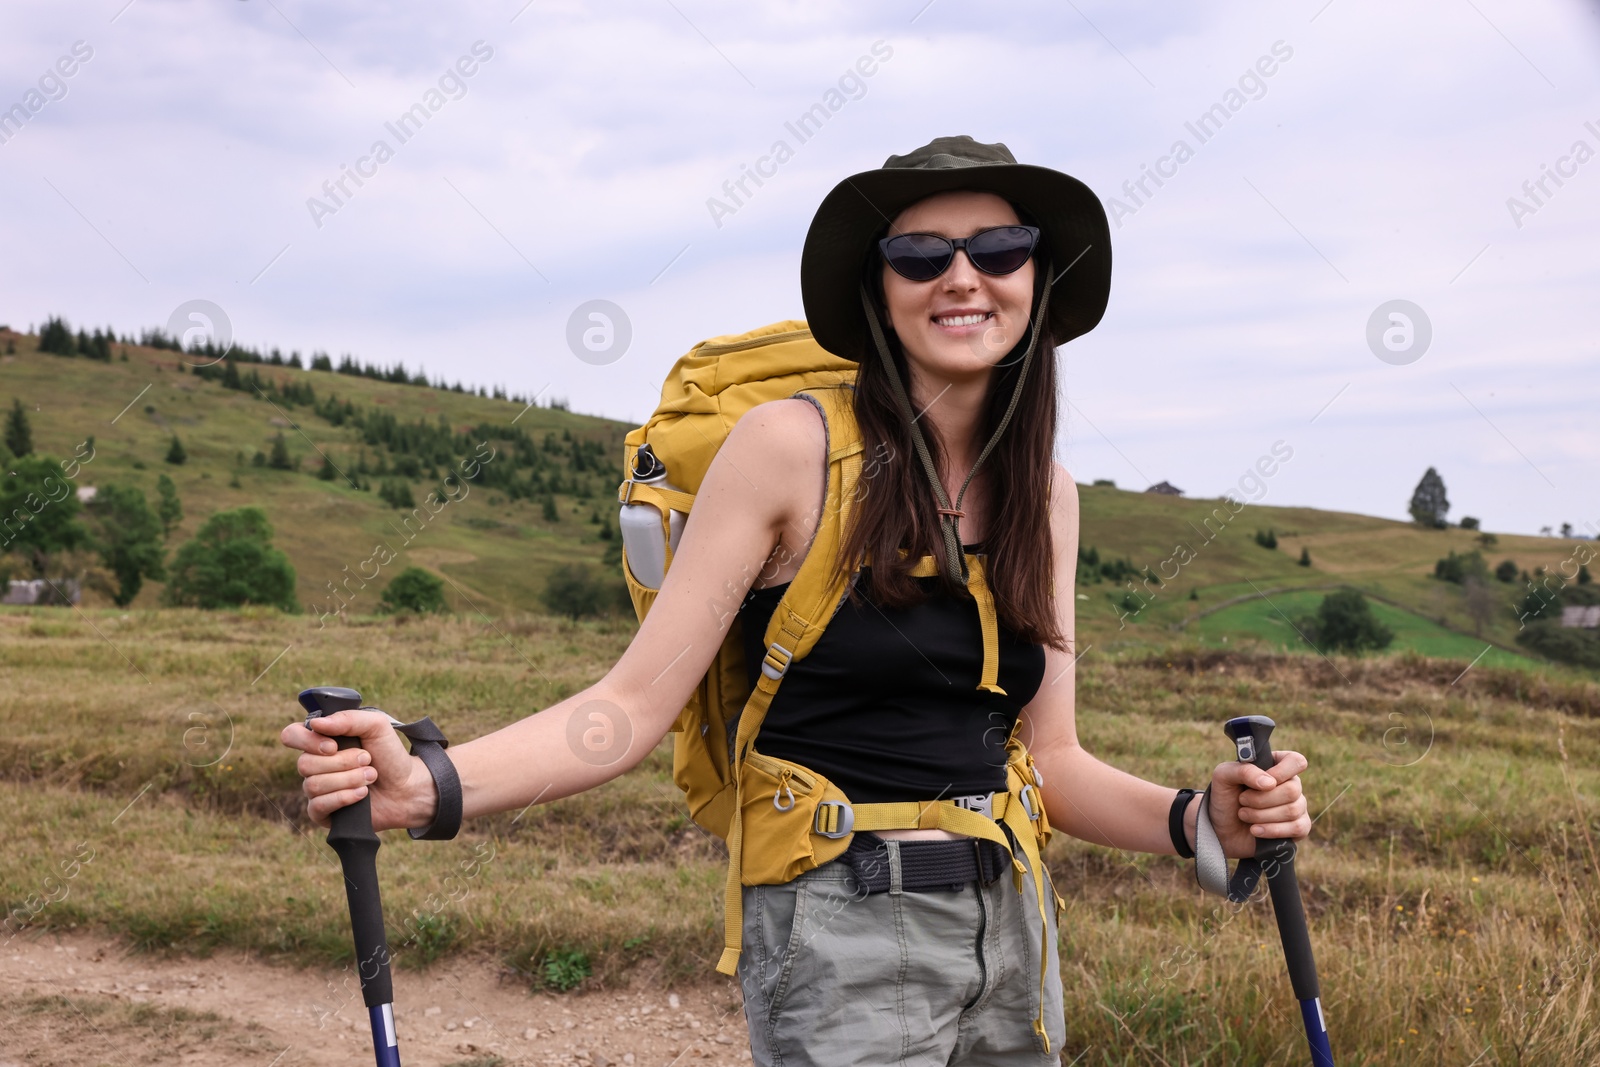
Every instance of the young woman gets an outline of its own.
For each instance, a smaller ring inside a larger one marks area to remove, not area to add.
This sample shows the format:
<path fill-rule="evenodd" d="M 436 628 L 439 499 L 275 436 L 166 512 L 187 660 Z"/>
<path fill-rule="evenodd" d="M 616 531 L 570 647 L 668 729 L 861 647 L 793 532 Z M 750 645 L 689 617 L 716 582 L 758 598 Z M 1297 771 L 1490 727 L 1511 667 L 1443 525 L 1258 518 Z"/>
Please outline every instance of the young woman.
<path fill-rule="evenodd" d="M 869 465 L 846 539 L 846 559 L 870 560 L 811 654 L 791 665 L 759 731 L 760 751 L 821 771 L 856 803 L 979 799 L 1006 788 L 1006 739 L 1017 726 L 1041 774 L 1044 811 L 1053 829 L 1118 849 L 1192 856 L 1200 798 L 1117 771 L 1080 748 L 1075 729 L 1073 641 L 1079 504 L 1072 476 L 1053 460 L 1057 387 L 1054 350 L 1099 322 L 1110 286 L 1109 232 L 1097 197 L 1065 173 L 1017 163 L 1005 147 L 946 137 L 843 182 L 826 198 L 808 233 L 801 266 L 806 317 L 822 347 L 859 364 L 853 404 Z M 1032 877 L 1010 878 L 1014 858 L 993 842 L 939 829 L 857 831 L 846 853 L 782 885 L 745 886 L 739 975 L 757 1064 L 1028 1064 L 1056 1062 L 1066 1037 L 1053 906 L 1041 905 Z M 739 613 L 756 664 L 766 619 L 808 552 L 827 478 L 827 429 L 816 405 L 796 397 L 758 405 L 737 422 L 708 471 L 659 596 L 618 664 L 589 689 L 490 735 L 451 747 L 465 818 L 570 796 L 627 772 L 663 738 L 722 643 L 730 615 L 704 609 L 732 587 L 744 601 Z M 282 742 L 296 749 L 313 822 L 369 793 L 375 829 L 429 827 L 439 800 L 432 774 L 402 746 L 386 715 L 358 710 L 284 728 Z M 1310 831 L 1298 752 L 1280 751 L 1270 773 L 1237 761 L 1218 764 L 1210 781 L 1209 818 L 1228 857 L 1254 856 L 1256 837 L 1304 839 Z M 599 767 L 568 747 L 568 719 L 597 700 L 618 708 L 632 730 L 626 757 Z M 981 557 L 1000 626 L 996 685 L 980 689 L 985 640 L 965 579 Z M 336 753 L 331 735 L 359 735 L 363 747 Z M 912 561 L 932 555 L 938 573 L 911 575 Z"/>

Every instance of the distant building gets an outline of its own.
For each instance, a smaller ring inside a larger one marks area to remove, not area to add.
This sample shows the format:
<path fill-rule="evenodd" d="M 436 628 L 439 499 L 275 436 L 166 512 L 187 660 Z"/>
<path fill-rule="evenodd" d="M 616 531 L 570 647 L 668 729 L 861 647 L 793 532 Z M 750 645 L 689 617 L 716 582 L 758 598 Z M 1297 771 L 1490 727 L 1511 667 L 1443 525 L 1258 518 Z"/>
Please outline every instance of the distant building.
<path fill-rule="evenodd" d="M 1183 495 L 1183 491 L 1166 481 L 1162 481 L 1149 487 L 1145 492 L 1163 495 L 1179 496 Z"/>
<path fill-rule="evenodd" d="M 97 488 L 93 486 L 81 486 L 76 488 L 75 495 L 79 502 L 87 504 L 91 502 L 95 499 L 97 492 Z"/>
<path fill-rule="evenodd" d="M 1567 606 L 1562 609 L 1561 627 L 1593 629 L 1600 628 L 1600 604 L 1587 606 L 1581 605 Z"/>

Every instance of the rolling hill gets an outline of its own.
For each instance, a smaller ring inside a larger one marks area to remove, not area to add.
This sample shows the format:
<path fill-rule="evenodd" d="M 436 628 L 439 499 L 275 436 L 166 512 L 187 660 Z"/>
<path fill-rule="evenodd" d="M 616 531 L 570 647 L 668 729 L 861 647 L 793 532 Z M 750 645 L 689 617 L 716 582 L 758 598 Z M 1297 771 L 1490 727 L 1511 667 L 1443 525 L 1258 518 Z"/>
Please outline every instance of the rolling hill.
<path fill-rule="evenodd" d="M 375 611 L 382 583 L 407 564 L 444 575 L 452 608 L 494 616 L 535 609 L 548 574 L 563 562 L 601 563 L 614 522 L 623 422 L 450 390 L 320 370 L 248 365 L 257 377 L 227 387 L 217 374 L 202 378 L 173 350 L 117 343 L 110 362 L 42 353 L 36 336 L 0 331 L 0 407 L 19 397 L 30 413 L 37 452 L 65 457 L 92 435 L 95 455 L 79 476 L 78 485 L 128 484 L 154 498 L 159 474 L 173 477 L 186 512 L 168 545 L 179 545 L 215 510 L 253 503 L 264 506 L 297 572 L 298 596 L 305 611 L 325 610 L 340 590 L 354 615 Z M 1349 513 L 1164 496 L 1083 481 L 1081 549 L 1122 567 L 1080 567 L 1077 646 L 1134 650 L 1186 642 L 1225 647 L 1253 644 L 1305 649 L 1293 626 L 1329 590 L 1351 585 L 1377 600 L 1379 616 L 1398 633 L 1394 649 L 1532 666 L 1516 639 L 1522 583 L 1490 583 L 1495 608 L 1474 621 L 1461 586 L 1433 578 L 1434 563 L 1449 552 L 1482 551 L 1491 566 L 1509 558 L 1520 572 L 1556 571 L 1581 545 L 1572 540 L 1505 534 L 1485 546 L 1476 530 L 1424 530 L 1411 524 Z M 392 443 L 409 427 L 453 441 L 460 460 L 470 459 L 474 441 L 490 440 L 498 475 L 515 470 L 522 492 L 478 485 L 421 522 L 379 498 L 383 484 L 405 481 L 418 503 L 449 469 L 450 462 L 416 464 Z M 358 574 L 380 544 L 397 553 L 390 573 L 364 583 Z M 258 465 L 281 432 L 297 471 Z M 189 457 L 177 466 L 162 461 L 177 434 Z M 376 444 L 359 423 L 390 426 L 390 444 Z M 132 606 L 156 606 L 161 587 L 151 582 Z M 342 473 L 321 481 L 322 453 L 330 457 Z M 333 397 L 362 420 L 330 416 Z M 1276 548 L 1258 545 L 1256 530 L 1274 530 Z M 1147 571 L 1165 578 L 1160 584 L 1138 577 Z"/>

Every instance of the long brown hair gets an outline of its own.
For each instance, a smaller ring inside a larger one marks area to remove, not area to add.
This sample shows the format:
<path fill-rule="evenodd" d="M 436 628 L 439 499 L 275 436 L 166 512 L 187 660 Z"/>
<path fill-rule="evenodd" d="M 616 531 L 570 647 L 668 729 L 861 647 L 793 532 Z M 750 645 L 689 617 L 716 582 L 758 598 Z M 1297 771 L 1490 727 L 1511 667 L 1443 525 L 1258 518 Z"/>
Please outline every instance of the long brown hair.
<path fill-rule="evenodd" d="M 1033 325 L 991 374 L 978 439 L 986 442 L 1006 412 L 1033 329 L 1041 331 L 1015 411 L 967 495 L 984 492 L 986 573 L 1001 624 L 1023 640 L 1067 651 L 1067 636 L 1060 632 L 1054 606 L 1053 549 L 1048 500 L 1057 418 L 1057 380 L 1053 340 L 1036 313 L 1049 263 L 1047 249 L 1036 250 Z M 863 441 L 863 464 L 851 521 L 841 546 L 839 561 L 870 560 L 870 599 L 885 609 L 909 607 L 928 598 L 927 590 L 909 573 L 916 559 L 933 554 L 941 563 L 940 587 L 960 597 L 970 594 L 943 574 L 944 550 L 938 527 L 937 499 L 916 453 L 879 353 L 869 337 L 860 352 L 848 353 L 858 360 L 853 407 Z M 877 256 L 871 256 L 862 276 L 880 322 L 887 322 Z M 946 448 L 930 419 L 918 423 L 937 468 L 942 470 Z M 902 382 L 909 391 L 911 379 L 898 335 L 885 330 L 887 344 Z M 852 586 L 851 601 L 859 603 L 858 591 Z"/>

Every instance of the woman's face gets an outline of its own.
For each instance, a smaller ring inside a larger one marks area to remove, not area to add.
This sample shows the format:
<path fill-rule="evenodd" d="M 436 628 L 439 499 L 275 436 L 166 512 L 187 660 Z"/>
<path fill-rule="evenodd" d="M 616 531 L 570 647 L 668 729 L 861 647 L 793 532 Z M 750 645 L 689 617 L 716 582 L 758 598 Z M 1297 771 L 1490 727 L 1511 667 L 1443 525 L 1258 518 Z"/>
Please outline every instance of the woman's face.
<path fill-rule="evenodd" d="M 1033 258 L 1012 274 L 997 276 L 979 271 L 961 249 L 943 274 L 927 282 L 910 281 L 882 263 L 882 282 L 889 324 L 895 330 L 909 359 L 943 381 L 987 375 L 1027 331 L 1036 268 Z M 959 191 L 934 195 L 905 208 L 892 222 L 888 235 L 916 232 L 937 234 L 949 238 L 968 237 L 988 227 L 1020 224 L 1020 220 L 1006 199 L 990 193 Z"/>

